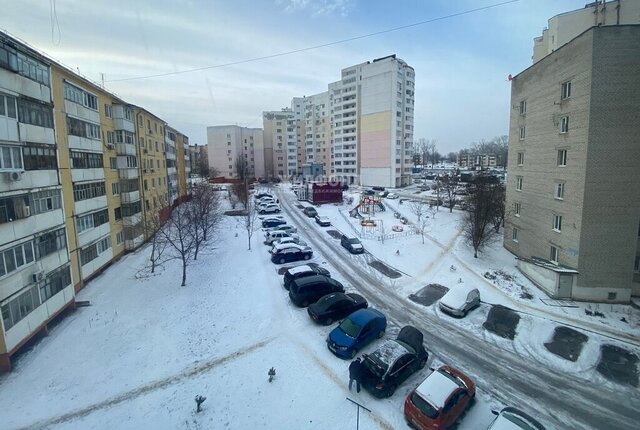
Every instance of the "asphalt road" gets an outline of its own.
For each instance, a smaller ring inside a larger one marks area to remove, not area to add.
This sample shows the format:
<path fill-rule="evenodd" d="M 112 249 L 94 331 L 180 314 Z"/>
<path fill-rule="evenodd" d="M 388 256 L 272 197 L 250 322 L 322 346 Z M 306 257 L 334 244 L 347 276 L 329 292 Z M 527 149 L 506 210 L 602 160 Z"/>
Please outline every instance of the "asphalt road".
<path fill-rule="evenodd" d="M 386 288 L 379 275 L 366 264 L 365 256 L 352 256 L 327 234 L 305 234 L 307 242 L 355 288 L 359 291 L 392 322 L 399 326 L 414 325 L 423 332 L 427 348 L 444 362 L 460 369 L 474 379 L 480 388 L 506 405 L 513 405 L 554 426 L 558 429 L 626 429 L 637 428 L 640 418 L 640 391 L 626 388 L 617 391 L 608 386 L 599 386 L 546 366 L 528 356 L 521 355 L 485 341 L 448 320 L 427 312 L 420 306 Z M 307 227 L 307 231 L 321 233 L 312 225 L 313 219 L 307 217 L 289 201 L 289 196 L 279 195 L 283 210 L 299 228 Z"/>

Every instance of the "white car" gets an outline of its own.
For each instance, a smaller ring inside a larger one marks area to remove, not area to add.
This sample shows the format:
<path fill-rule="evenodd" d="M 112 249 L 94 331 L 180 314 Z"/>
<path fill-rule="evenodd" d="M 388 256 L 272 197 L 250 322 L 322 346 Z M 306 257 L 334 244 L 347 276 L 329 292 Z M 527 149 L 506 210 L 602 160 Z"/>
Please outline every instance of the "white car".
<path fill-rule="evenodd" d="M 286 237 L 292 237 L 296 236 L 295 234 L 286 232 L 284 231 L 277 230 L 273 231 L 270 231 L 265 234 L 265 244 L 270 245 L 271 245 L 277 240 L 279 240 Z"/>
<path fill-rule="evenodd" d="M 457 317 L 464 317 L 471 310 L 480 305 L 480 294 L 478 289 L 460 284 L 459 284 L 452 288 L 440 299 L 439 306 L 440 310 L 450 315 Z"/>
<path fill-rule="evenodd" d="M 385 197 L 388 199 L 395 199 L 399 198 L 398 194 L 394 193 L 390 193 Z"/>
<path fill-rule="evenodd" d="M 497 418 L 493 421 L 488 430 L 545 430 L 544 426 L 532 417 L 516 408 L 510 407 L 506 407 L 500 411 Z"/>
<path fill-rule="evenodd" d="M 295 234 L 293 234 L 289 237 L 285 237 L 277 240 L 273 242 L 273 245 L 292 243 L 304 246 L 307 246 L 307 243 L 299 238 L 300 237 Z"/>
<path fill-rule="evenodd" d="M 269 228 L 263 229 L 267 232 L 272 231 L 284 231 L 290 233 L 297 233 L 297 228 L 293 226 L 286 224 L 282 224 L 277 226 Z"/>
<path fill-rule="evenodd" d="M 316 223 L 321 226 L 330 226 L 331 224 L 330 218 L 326 216 L 323 216 L 317 215 L 315 218 Z"/>
<path fill-rule="evenodd" d="M 259 206 L 257 209 L 259 214 L 274 213 L 278 213 L 282 210 L 281 209 L 279 204 L 272 203 L 264 206 Z"/>
<path fill-rule="evenodd" d="M 299 249 L 300 251 L 304 251 L 312 249 L 307 245 L 303 245 L 294 243 L 281 243 L 279 244 L 274 244 L 271 249 L 271 254 L 274 255 L 278 253 L 280 251 L 284 249 Z"/>

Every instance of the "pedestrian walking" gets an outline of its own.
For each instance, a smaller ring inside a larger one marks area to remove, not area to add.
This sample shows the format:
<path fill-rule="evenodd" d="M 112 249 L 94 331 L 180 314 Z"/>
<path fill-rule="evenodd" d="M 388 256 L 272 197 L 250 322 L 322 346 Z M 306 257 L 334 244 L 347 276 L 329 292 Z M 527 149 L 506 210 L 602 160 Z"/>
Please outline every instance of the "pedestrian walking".
<path fill-rule="evenodd" d="M 351 363 L 349 367 L 349 378 L 350 376 L 349 385 L 349 390 L 353 389 L 352 388 L 353 381 L 357 382 L 356 383 L 356 389 L 359 394 L 361 387 L 362 365 L 361 358 L 359 357 Z"/>

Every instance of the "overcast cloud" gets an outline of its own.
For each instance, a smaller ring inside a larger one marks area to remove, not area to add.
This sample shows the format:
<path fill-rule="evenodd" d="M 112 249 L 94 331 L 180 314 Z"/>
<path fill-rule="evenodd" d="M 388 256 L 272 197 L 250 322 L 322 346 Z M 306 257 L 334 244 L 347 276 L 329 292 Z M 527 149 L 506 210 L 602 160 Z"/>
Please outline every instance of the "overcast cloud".
<path fill-rule="evenodd" d="M 154 78 L 120 81 L 124 79 L 212 66 L 281 53 L 367 34 L 494 4 L 500 0 L 412 0 L 307 0 L 219 1 L 55 0 L 57 22 L 52 25 L 51 3 L 43 0 L 0 1 L 0 27 L 96 82 L 104 78 L 106 87 L 127 101 L 144 107 L 190 137 L 192 143 L 206 144 L 206 126 L 230 124 L 262 128 L 262 111 L 279 109 L 290 105 L 291 98 L 326 91 L 328 83 L 339 80 L 341 68 L 394 53 L 416 69 L 415 138 L 423 137 L 437 140 L 440 152 L 454 151 L 468 146 L 474 141 L 507 133 L 510 107 L 510 87 L 507 76 L 521 71 L 530 65 L 534 37 L 539 36 L 548 19 L 556 14 L 583 7 L 586 2 L 573 0 L 526 0 L 393 32 L 332 46 L 254 62 Z"/>

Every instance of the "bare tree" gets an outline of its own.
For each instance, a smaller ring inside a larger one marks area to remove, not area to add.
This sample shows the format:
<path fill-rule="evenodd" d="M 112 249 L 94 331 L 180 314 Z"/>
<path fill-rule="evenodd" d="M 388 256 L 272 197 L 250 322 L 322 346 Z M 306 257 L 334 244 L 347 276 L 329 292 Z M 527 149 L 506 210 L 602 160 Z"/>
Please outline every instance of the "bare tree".
<path fill-rule="evenodd" d="M 410 201 L 409 208 L 412 214 L 416 216 L 417 220 L 415 224 L 416 228 L 421 235 L 422 239 L 422 243 L 424 244 L 424 235 L 428 222 L 427 220 L 428 206 L 425 202 L 421 200 L 415 201 Z"/>
<path fill-rule="evenodd" d="M 440 175 L 438 175 L 431 186 L 431 190 L 436 191 L 436 211 L 439 211 L 440 201 L 441 203 L 440 194 L 443 186 L 442 181 Z"/>
<path fill-rule="evenodd" d="M 258 215 L 254 207 L 254 202 L 250 199 L 248 199 L 246 209 L 246 214 L 243 218 L 243 226 L 247 232 L 248 246 L 248 250 L 251 250 L 251 241 L 253 234 L 258 228 L 257 224 L 259 220 Z"/>
<path fill-rule="evenodd" d="M 457 154 L 454 152 L 449 152 L 446 157 L 445 157 L 447 161 L 451 163 L 455 163 L 457 160 Z"/>
<path fill-rule="evenodd" d="M 498 192 L 498 185 L 493 182 L 488 175 L 480 175 L 475 176 L 472 186 L 471 192 L 467 198 L 468 209 L 465 215 L 463 227 L 465 235 L 474 248 L 474 258 L 477 258 L 478 252 L 490 237 L 492 233 L 492 225 L 495 214 L 496 193 Z"/>
<path fill-rule="evenodd" d="M 506 212 L 505 205 L 506 193 L 506 189 L 504 184 L 495 184 L 495 188 L 493 207 L 493 225 L 496 233 L 499 233 L 499 229 L 504 223 Z"/>
<path fill-rule="evenodd" d="M 450 208 L 450 214 L 457 201 L 456 197 L 457 195 L 459 184 L 459 177 L 454 174 L 449 174 L 451 175 L 446 175 L 441 178 L 442 189 L 445 194 L 446 198 L 446 205 Z"/>
<path fill-rule="evenodd" d="M 193 260 L 197 260 L 198 254 L 201 247 L 207 243 L 213 230 L 216 228 L 220 221 L 219 201 L 218 196 L 207 183 L 202 182 L 195 185 L 192 191 L 192 199 L 189 205 L 190 215 L 192 219 L 193 237 L 195 245 Z"/>
<path fill-rule="evenodd" d="M 192 211 L 189 206 L 189 202 L 175 207 L 163 227 L 158 232 L 161 236 L 161 240 L 165 241 L 172 252 L 170 259 L 177 259 L 181 261 L 182 265 L 182 278 L 181 287 L 186 285 L 187 268 L 195 250 L 195 241 L 193 233 L 193 228 Z"/>

